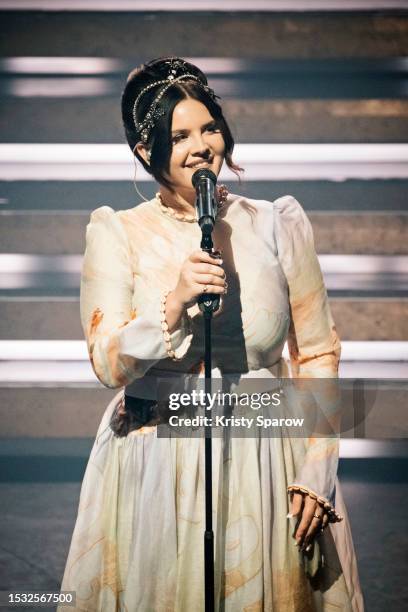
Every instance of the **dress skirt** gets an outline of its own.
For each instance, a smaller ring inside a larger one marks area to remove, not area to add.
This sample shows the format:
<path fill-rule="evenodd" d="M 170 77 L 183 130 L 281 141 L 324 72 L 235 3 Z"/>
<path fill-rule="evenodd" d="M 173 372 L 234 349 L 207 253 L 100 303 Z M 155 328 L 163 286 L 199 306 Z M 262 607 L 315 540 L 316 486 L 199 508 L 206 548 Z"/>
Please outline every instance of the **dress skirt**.
<path fill-rule="evenodd" d="M 112 414 L 123 397 L 123 389 L 113 399 L 105 411 L 89 460 L 82 486 L 78 514 L 62 585 L 63 591 L 76 591 L 76 607 L 58 607 L 59 612 L 85 611 L 94 612 L 198 612 L 204 609 L 204 566 L 203 537 L 205 525 L 204 482 L 204 438 L 157 438 L 156 427 L 144 427 L 121 438 L 114 435 L 109 425 Z M 294 519 L 288 519 L 289 501 L 286 488 L 295 478 L 296 465 L 293 445 L 300 441 L 287 438 L 253 437 L 239 438 L 213 438 L 213 525 L 215 541 L 215 608 L 217 612 L 321 612 L 362 612 L 363 604 L 349 524 L 338 481 L 336 487 L 336 509 L 344 518 L 343 522 L 330 525 L 318 539 L 309 557 L 298 551 L 293 537 Z"/>

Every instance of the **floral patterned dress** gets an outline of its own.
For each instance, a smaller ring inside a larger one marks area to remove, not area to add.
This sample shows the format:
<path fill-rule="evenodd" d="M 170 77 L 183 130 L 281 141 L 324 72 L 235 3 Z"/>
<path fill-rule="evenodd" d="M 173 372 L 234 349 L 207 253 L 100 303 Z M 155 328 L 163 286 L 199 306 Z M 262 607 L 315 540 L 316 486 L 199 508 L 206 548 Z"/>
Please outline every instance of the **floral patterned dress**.
<path fill-rule="evenodd" d="M 161 375 L 198 371 L 203 358 L 203 322 L 197 306 L 189 308 L 169 338 L 178 360 L 168 358 L 159 314 L 163 292 L 175 287 L 182 262 L 199 246 L 201 234 L 198 224 L 176 216 L 155 198 L 134 208 L 117 212 L 105 205 L 93 211 L 88 227 L 81 285 L 81 319 L 94 372 L 104 386 L 121 389 L 106 409 L 96 437 L 82 485 L 78 514 L 61 589 L 77 591 L 76 611 L 185 612 L 204 610 L 203 547 L 204 520 L 204 438 L 159 438 L 155 426 L 140 428 L 123 437 L 114 436 L 109 419 L 126 394 L 146 398 L 150 381 Z M 217 611 L 244 612 L 276 611 L 281 612 L 362 612 L 363 604 L 349 523 L 337 479 L 338 445 L 337 439 L 258 437 L 213 438 L 213 521 L 215 537 L 215 595 Z M 289 195 L 271 202 L 253 200 L 230 194 L 219 214 L 213 235 L 215 247 L 222 250 L 229 288 L 220 314 L 213 318 L 213 374 L 269 378 L 337 378 L 340 344 L 329 308 L 326 291 L 315 250 L 310 222 L 298 201 Z M 298 551 L 293 538 L 293 519 L 289 521 L 288 485 L 299 486 L 317 494 L 344 516 L 341 522 L 330 524 L 307 557 Z M 287 340 L 291 360 L 282 359 L 282 350 Z"/>

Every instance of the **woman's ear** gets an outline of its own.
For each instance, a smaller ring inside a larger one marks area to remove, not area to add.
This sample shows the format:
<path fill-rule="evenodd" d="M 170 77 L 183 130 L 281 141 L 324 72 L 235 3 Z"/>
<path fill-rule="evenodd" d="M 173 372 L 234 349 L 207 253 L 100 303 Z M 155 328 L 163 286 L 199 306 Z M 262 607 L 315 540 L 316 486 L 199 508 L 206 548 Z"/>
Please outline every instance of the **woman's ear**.
<path fill-rule="evenodd" d="M 140 143 L 137 143 L 134 149 L 142 158 L 146 163 L 146 164 L 150 165 L 150 151 L 142 142 L 138 142 Z"/>

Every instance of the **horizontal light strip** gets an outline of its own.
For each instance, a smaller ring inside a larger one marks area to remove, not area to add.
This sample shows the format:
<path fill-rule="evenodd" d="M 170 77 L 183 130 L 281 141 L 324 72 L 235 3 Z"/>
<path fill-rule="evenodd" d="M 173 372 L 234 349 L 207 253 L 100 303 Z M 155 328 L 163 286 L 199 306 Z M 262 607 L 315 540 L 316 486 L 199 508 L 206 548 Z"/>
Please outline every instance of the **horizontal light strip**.
<path fill-rule="evenodd" d="M 82 78 L 54 78 L 50 77 L 45 79 L 37 78 L 30 78 L 18 79 L 9 84 L 4 86 L 4 91 L 8 94 L 16 97 L 27 98 L 35 97 L 58 98 L 65 98 L 86 97 L 110 95 L 115 92 L 114 85 L 105 78 L 90 77 Z"/>
<path fill-rule="evenodd" d="M 0 71 L 5 73 L 24 74 L 32 74 L 87 75 L 104 74 L 123 70 L 124 62 L 118 59 L 110 58 L 88 57 L 50 57 L 40 56 L 38 57 L 7 57 L 0 60 Z"/>
<path fill-rule="evenodd" d="M 46 360 L 65 361 L 74 361 L 89 360 L 85 341 L 81 340 L 70 341 L 66 340 L 0 340 L 0 354 L 3 361 L 17 360 L 30 361 L 42 361 Z M 408 342 L 398 341 L 342 341 L 342 361 L 381 361 L 385 362 L 400 361 L 408 361 Z M 288 358 L 287 346 L 283 355 Z"/>
<path fill-rule="evenodd" d="M 340 274 L 344 275 L 353 274 L 384 274 L 388 273 L 395 274 L 408 274 L 408 256 L 380 255 L 323 255 L 318 255 L 320 265 L 324 274 Z"/>
<path fill-rule="evenodd" d="M 85 358 L 81 360 L 71 360 L 67 361 L 54 359 L 46 360 L 24 360 L 0 361 L 0 386 L 37 386 L 60 387 L 63 383 L 76 384 L 86 383 L 99 386 L 100 384 L 93 371 L 89 359 Z M 376 379 L 380 380 L 389 379 L 408 379 L 408 361 L 366 361 L 362 362 L 356 361 L 340 361 L 339 376 L 345 378 Z"/>
<path fill-rule="evenodd" d="M 250 181 L 279 180 L 327 180 L 340 181 L 348 179 L 385 179 L 408 178 L 408 144 L 382 144 L 237 144 L 234 153 L 234 160 L 245 169 L 244 179 Z M 0 145 L 0 180 L 98 180 L 133 180 L 135 170 L 134 159 L 128 146 L 124 144 L 16 144 L 8 143 Z M 136 181 L 153 181 L 152 177 L 144 171 L 140 164 L 137 164 Z M 237 176 L 224 167 L 220 176 L 220 180 L 237 181 Z"/>
<path fill-rule="evenodd" d="M 340 274 L 344 275 L 365 274 L 381 274 L 385 273 L 396 274 L 408 274 L 408 256 L 399 255 L 318 255 L 322 271 L 326 274 Z M 18 254 L 0 254 L 0 274 L 22 274 L 49 273 L 54 272 L 61 273 L 80 274 L 82 266 L 83 255 L 55 255 L 57 256 Z"/>
<path fill-rule="evenodd" d="M 299 74 L 299 71 L 316 76 L 330 74 L 331 76 L 339 74 L 345 75 L 356 74 L 393 74 L 401 76 L 408 71 L 408 57 L 400 56 L 381 58 L 344 58 L 340 60 L 336 58 L 328 59 L 279 59 L 195 56 L 183 58 L 187 61 L 198 66 L 208 77 L 221 77 L 225 78 L 241 76 L 245 78 L 257 76 L 270 77 L 277 75 Z M 0 59 L 0 72 L 6 76 L 27 75 L 39 76 L 46 75 L 48 80 L 51 75 L 69 77 L 81 76 L 112 75 L 123 76 L 139 64 L 143 63 L 143 58 L 134 57 L 133 60 L 107 57 L 45 56 L 11 56 Z"/>
<path fill-rule="evenodd" d="M 0 274 L 21 274 L 48 273 L 52 272 L 80 274 L 82 265 L 83 255 L 59 255 L 55 256 L 39 255 L 13 254 L 0 254 Z"/>
<path fill-rule="evenodd" d="M 352 11 L 356 10 L 395 9 L 408 8 L 407 0 L 253 0 L 249 3 L 245 0 L 202 0 L 198 3 L 194 3 L 189 0 L 142 0 L 135 1 L 131 0 L 1 0 L 0 10 L 19 10 L 76 11 L 106 11 L 113 12 L 124 11 L 129 12 L 150 11 L 188 12 L 203 11 L 240 11 L 249 12 L 258 11 L 271 12 L 282 11 L 286 12 L 291 11 Z"/>
<path fill-rule="evenodd" d="M 341 360 L 339 367 L 339 375 L 341 378 L 364 379 L 364 378 L 381 380 L 384 379 L 399 379 L 408 380 L 408 361 L 381 361 L 380 359 L 377 361 L 349 361 Z"/>
<path fill-rule="evenodd" d="M 363 439 L 342 439 L 340 442 L 340 458 L 348 459 L 361 458 L 396 457 L 408 457 L 408 440 L 394 440 L 390 441 Z"/>

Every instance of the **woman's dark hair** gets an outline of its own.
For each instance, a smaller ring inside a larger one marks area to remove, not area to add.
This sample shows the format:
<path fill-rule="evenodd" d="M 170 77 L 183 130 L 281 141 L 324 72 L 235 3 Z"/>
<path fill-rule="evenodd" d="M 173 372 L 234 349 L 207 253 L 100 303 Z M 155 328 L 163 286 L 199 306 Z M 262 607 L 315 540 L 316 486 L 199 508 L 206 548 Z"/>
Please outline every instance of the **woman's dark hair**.
<path fill-rule="evenodd" d="M 224 117 L 221 107 L 205 89 L 193 79 L 179 81 L 167 89 L 160 101 L 160 108 L 164 110 L 164 114 L 155 120 L 155 124 L 151 132 L 146 146 L 150 151 L 150 165 L 139 155 L 135 148 L 137 143 L 141 141 L 140 133 L 136 129 L 134 122 L 133 113 L 134 103 L 141 90 L 151 83 L 165 79 L 169 73 L 169 62 L 178 60 L 183 62 L 183 72 L 197 76 L 203 84 L 207 86 L 207 79 L 202 71 L 194 65 L 177 58 L 159 58 L 130 71 L 121 99 L 122 119 L 128 144 L 133 153 L 141 163 L 146 171 L 152 175 L 160 183 L 172 190 L 172 186 L 169 175 L 169 168 L 172 149 L 171 127 L 174 108 L 180 101 L 189 98 L 195 99 L 205 105 L 211 115 L 217 123 L 225 143 L 225 161 L 229 168 L 237 174 L 241 169 L 232 160 L 234 140 L 227 122 Z M 137 107 L 137 118 L 138 124 L 142 121 L 160 89 L 164 85 L 153 87 L 142 96 Z"/>

